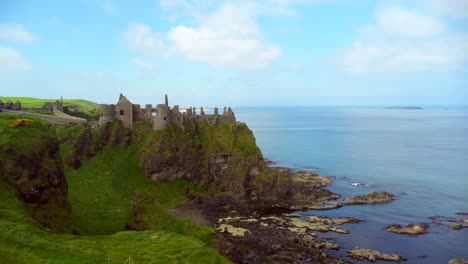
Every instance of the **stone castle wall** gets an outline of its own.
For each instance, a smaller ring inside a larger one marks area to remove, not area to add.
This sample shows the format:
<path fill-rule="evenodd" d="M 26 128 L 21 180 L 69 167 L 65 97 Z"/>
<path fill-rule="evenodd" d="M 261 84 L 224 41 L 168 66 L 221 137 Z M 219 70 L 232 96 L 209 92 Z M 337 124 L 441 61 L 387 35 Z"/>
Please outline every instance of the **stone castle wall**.
<path fill-rule="evenodd" d="M 101 104 L 99 105 L 100 111 L 100 123 L 102 123 L 111 122 L 115 120 L 115 105 L 111 105 Z"/>
<path fill-rule="evenodd" d="M 100 105 L 100 124 L 113 121 L 115 119 L 121 120 L 126 127 L 132 128 L 135 121 L 151 121 L 153 125 L 153 130 L 158 130 L 163 129 L 170 124 L 174 124 L 181 128 L 190 123 L 196 123 L 205 122 L 209 124 L 232 124 L 237 122 L 233 111 L 229 108 L 224 108 L 223 114 L 218 114 L 218 108 L 214 108 L 214 114 L 206 115 L 203 108 L 200 108 L 200 114 L 197 114 L 196 109 L 192 107 L 187 109 L 184 114 L 181 112 L 177 104 L 173 108 L 169 108 L 167 94 L 165 97 L 165 103 L 157 105 L 154 109 L 151 104 L 146 104 L 144 108 L 137 104 L 132 104 L 126 97 L 121 94 L 118 103 L 115 105 L 108 105 L 104 104 Z"/>

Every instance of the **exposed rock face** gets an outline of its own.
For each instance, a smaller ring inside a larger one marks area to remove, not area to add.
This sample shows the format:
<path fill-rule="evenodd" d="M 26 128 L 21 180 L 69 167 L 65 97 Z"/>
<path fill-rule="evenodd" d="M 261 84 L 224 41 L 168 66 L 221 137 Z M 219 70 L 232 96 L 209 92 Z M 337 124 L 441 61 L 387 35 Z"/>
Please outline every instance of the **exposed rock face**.
<path fill-rule="evenodd" d="M 418 224 L 410 224 L 405 227 L 398 225 L 397 224 L 389 226 L 385 229 L 391 232 L 399 234 L 416 235 L 424 234 L 428 233 L 427 228 L 428 230 L 429 225 L 422 223 Z"/>
<path fill-rule="evenodd" d="M 57 232 L 71 232 L 71 207 L 67 199 L 68 188 L 64 175 L 62 162 L 59 153 L 59 145 L 54 131 L 45 125 L 36 122 L 34 125 L 26 128 L 5 128 L 1 135 L 6 137 L 13 136 L 15 140 L 7 141 L 3 141 L 0 145 L 0 184 L 6 183 L 24 203 L 33 218 L 45 227 Z"/>
<path fill-rule="evenodd" d="M 349 256 L 355 259 L 362 260 L 368 260 L 372 262 L 374 262 L 378 260 L 389 261 L 399 262 L 407 260 L 406 259 L 406 258 L 399 255 L 395 254 L 390 255 L 381 253 L 375 250 L 358 248 L 357 247 L 347 251 Z"/>
<path fill-rule="evenodd" d="M 310 173 L 294 173 L 290 171 L 267 167 L 260 151 L 256 144 L 252 131 L 244 124 L 216 125 L 211 125 L 200 123 L 183 129 L 170 125 L 165 129 L 153 133 L 140 155 L 143 171 L 147 177 L 160 181 L 171 181 L 179 178 L 183 178 L 195 184 L 201 184 L 208 191 L 221 199 L 220 204 L 229 197 L 231 205 L 239 205 L 245 209 L 247 205 L 257 209 L 272 207 L 287 209 L 296 206 L 304 208 L 311 204 L 338 198 L 337 194 L 318 188 L 330 184 L 331 178 L 319 177 Z M 212 203 L 217 198 L 210 198 Z"/>

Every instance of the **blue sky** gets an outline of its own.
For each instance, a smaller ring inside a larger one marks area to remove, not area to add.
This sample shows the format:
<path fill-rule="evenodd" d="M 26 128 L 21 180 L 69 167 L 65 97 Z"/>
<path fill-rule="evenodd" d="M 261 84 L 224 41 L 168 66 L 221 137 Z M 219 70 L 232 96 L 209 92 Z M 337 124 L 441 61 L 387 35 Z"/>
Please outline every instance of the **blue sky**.
<path fill-rule="evenodd" d="M 47 1 L 2 0 L 0 4 L 0 95 L 15 96 L 82 98 L 102 103 L 114 103 L 121 92 L 135 103 L 160 103 L 165 93 L 169 94 L 171 103 L 183 105 L 230 105 L 234 106 L 271 105 L 297 106 L 344 105 L 468 105 L 468 0 L 241 0 L 237 1 L 203 0 L 120 1 L 115 0 Z"/>

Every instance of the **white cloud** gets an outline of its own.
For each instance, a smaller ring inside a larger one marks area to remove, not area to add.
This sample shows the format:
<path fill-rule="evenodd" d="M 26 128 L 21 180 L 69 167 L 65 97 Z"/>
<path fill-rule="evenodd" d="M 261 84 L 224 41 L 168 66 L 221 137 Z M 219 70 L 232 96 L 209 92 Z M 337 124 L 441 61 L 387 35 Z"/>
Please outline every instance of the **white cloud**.
<path fill-rule="evenodd" d="M 450 33 L 444 30 L 444 25 L 433 17 L 397 7 L 391 7 L 384 10 L 379 10 L 376 15 L 376 24 L 367 26 L 361 30 L 358 37 L 350 46 L 343 49 L 337 53 L 333 61 L 340 70 L 352 74 L 394 73 L 417 72 L 452 68 L 462 66 L 468 63 L 468 33 Z"/>
<path fill-rule="evenodd" d="M 37 37 L 36 37 L 32 34 L 26 31 L 21 25 L 17 24 L 0 24 L 0 40 L 2 40 L 15 41 L 28 43 L 37 40 Z"/>
<path fill-rule="evenodd" d="M 467 18 L 468 16 L 468 0 L 431 0 L 431 6 L 434 11 L 440 14 L 445 15 L 451 16 L 457 18 Z"/>
<path fill-rule="evenodd" d="M 146 55 L 160 55 L 165 53 L 166 49 L 164 45 L 163 37 L 162 35 L 152 31 L 148 25 L 142 23 L 130 22 L 127 29 L 123 34 L 124 40 L 131 49 L 142 52 Z"/>
<path fill-rule="evenodd" d="M 257 14 L 256 5 L 247 3 L 235 5 L 229 3 L 225 3 L 212 13 L 207 15 L 197 16 L 195 26 L 181 25 L 176 26 L 164 34 L 153 32 L 149 26 L 141 23 L 130 23 L 128 29 L 124 34 L 124 38 L 130 47 L 145 54 L 163 54 L 180 55 L 192 61 L 204 62 L 217 67 L 239 69 L 259 69 L 265 67 L 281 55 L 280 49 L 273 45 L 264 44 L 260 31 L 255 20 Z"/>
<path fill-rule="evenodd" d="M 20 72 L 24 72 L 29 71 L 32 67 L 32 66 L 20 53 L 13 49 L 3 46 L 0 45 L 0 74 L 5 74 Z"/>
<path fill-rule="evenodd" d="M 262 43 L 260 33 L 257 25 L 254 19 L 254 12 L 250 6 L 235 6 L 231 4 L 225 4 L 211 15 L 200 18 L 196 27 L 192 27 L 181 25 L 174 28 L 168 32 L 168 38 L 173 44 L 173 48 L 178 52 L 190 60 L 204 62 L 220 67 L 227 68 L 256 69 L 264 67 L 274 60 L 279 57 L 281 53 L 278 47 Z"/>
<path fill-rule="evenodd" d="M 142 70 L 151 72 L 156 70 L 160 68 L 161 67 L 157 64 L 146 62 L 138 58 L 135 57 L 131 59 L 132 63 L 132 64 L 136 66 L 138 68 Z"/>
<path fill-rule="evenodd" d="M 408 37 L 426 37 L 435 35 L 441 33 L 445 27 L 436 19 L 432 17 L 414 12 L 410 10 L 399 7 L 389 7 L 378 11 L 376 15 L 379 28 L 389 34 L 393 34 Z"/>

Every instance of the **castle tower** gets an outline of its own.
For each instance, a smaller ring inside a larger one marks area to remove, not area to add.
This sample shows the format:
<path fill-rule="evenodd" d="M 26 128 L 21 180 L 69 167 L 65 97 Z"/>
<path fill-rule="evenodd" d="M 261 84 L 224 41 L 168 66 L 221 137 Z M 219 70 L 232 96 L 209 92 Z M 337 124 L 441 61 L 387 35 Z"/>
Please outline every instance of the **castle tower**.
<path fill-rule="evenodd" d="M 175 105 L 170 111 L 171 116 L 170 117 L 170 122 L 178 126 L 179 127 L 183 127 L 184 121 L 184 117 L 181 113 L 178 105 Z"/>
<path fill-rule="evenodd" d="M 156 118 L 153 119 L 153 128 L 154 130 L 158 130 L 166 128 L 170 121 L 170 108 L 168 107 L 164 104 L 158 104 L 156 108 L 156 112 L 157 112 Z"/>
<path fill-rule="evenodd" d="M 23 110 L 22 109 L 21 104 L 19 100 L 18 99 L 15 103 L 14 108 L 14 110 L 19 111 Z"/>
<path fill-rule="evenodd" d="M 153 109 L 151 104 L 146 104 L 145 108 L 146 110 L 146 120 L 151 120 L 152 118 Z"/>
<path fill-rule="evenodd" d="M 116 113 L 115 106 L 116 105 L 100 104 L 99 106 L 100 112 L 100 116 L 99 123 L 101 124 L 114 121 L 115 117 L 115 111 Z"/>
<path fill-rule="evenodd" d="M 115 107 L 115 118 L 120 120 L 122 121 L 124 126 L 128 128 L 132 128 L 134 119 L 133 118 L 133 106 L 131 102 L 122 94 L 120 94 L 119 100 L 116 106 Z"/>
<path fill-rule="evenodd" d="M 168 101 L 168 97 L 166 93 L 165 98 L 165 106 L 168 107 L 169 106 Z"/>
<path fill-rule="evenodd" d="M 8 100 L 5 105 L 5 109 L 8 110 L 13 110 L 14 105 L 12 101 Z"/>
<path fill-rule="evenodd" d="M 59 100 L 55 100 L 57 101 L 53 104 L 53 109 L 55 109 L 62 112 L 64 111 L 63 106 L 63 99 Z"/>

